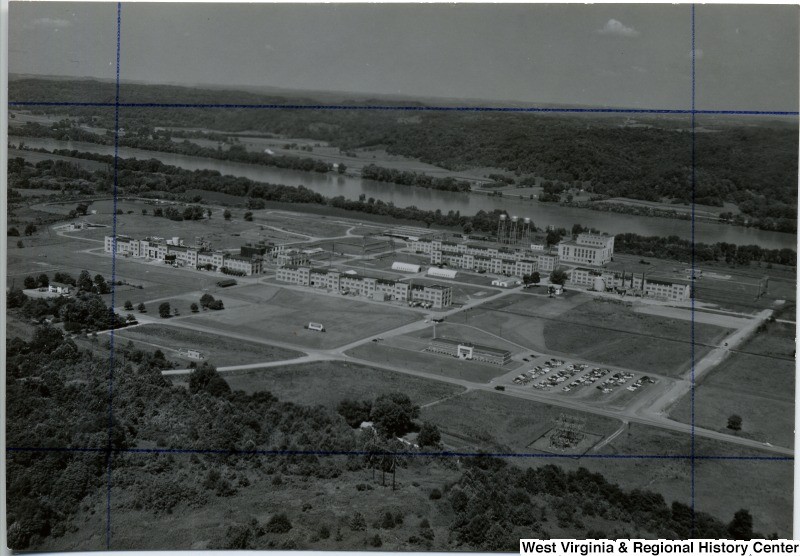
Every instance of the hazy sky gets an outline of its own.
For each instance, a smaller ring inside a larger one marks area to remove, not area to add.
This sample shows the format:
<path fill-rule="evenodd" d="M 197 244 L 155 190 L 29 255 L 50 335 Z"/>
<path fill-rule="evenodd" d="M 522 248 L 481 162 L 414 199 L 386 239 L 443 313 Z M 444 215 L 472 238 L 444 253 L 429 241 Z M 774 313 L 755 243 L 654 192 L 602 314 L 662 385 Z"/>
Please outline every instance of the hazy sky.
<path fill-rule="evenodd" d="M 407 95 L 651 108 L 691 108 L 691 9 L 689 5 L 399 5 L 123 4 L 121 35 L 121 79 L 164 83 L 246 85 Z M 698 109 L 798 110 L 798 6 L 714 6 L 696 8 L 696 100 Z M 115 78 L 116 4 L 10 2 L 9 68 L 11 72 Z"/>

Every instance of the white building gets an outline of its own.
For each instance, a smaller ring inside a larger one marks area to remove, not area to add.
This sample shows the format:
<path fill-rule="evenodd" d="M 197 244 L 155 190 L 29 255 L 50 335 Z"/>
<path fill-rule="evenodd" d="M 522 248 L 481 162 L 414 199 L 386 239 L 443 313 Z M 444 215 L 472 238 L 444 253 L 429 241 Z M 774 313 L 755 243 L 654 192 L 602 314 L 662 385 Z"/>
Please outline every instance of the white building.
<path fill-rule="evenodd" d="M 455 279 L 458 271 L 451 269 L 447 269 L 435 267 L 430 267 L 427 272 L 427 276 L 449 279 Z"/>
<path fill-rule="evenodd" d="M 612 260 L 614 249 L 614 236 L 602 234 L 580 233 L 575 240 L 564 240 L 558 244 L 558 257 L 561 263 L 571 263 L 586 264 L 594 266 L 601 266 L 606 264 Z"/>
<path fill-rule="evenodd" d="M 421 266 L 416 264 L 401 262 L 394 262 L 391 268 L 396 271 L 412 273 L 419 273 L 421 269 Z"/>

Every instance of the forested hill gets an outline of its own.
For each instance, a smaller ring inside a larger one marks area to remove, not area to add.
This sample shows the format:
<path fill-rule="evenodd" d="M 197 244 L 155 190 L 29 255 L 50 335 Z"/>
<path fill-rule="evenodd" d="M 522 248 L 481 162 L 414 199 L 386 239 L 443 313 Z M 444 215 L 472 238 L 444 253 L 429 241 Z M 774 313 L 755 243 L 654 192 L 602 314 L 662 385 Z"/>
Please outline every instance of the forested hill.
<path fill-rule="evenodd" d="M 117 347 L 112 369 L 109 359 L 81 349 L 56 326 L 40 325 L 30 339 L 7 339 L 8 541 L 11 548 L 57 550 L 85 547 L 105 529 L 97 516 L 104 516 L 109 476 L 107 457 L 111 454 L 115 523 L 147 524 L 148 545 L 160 549 L 186 549 L 197 540 L 208 540 L 211 548 L 304 548 L 352 550 L 366 545 L 398 550 L 513 550 L 519 538 L 617 538 L 680 538 L 690 535 L 693 521 L 698 538 L 755 538 L 750 514 L 742 509 L 728 524 L 679 503 L 669 505 L 660 494 L 637 490 L 627 491 L 584 469 L 566 472 L 555 465 L 525 470 L 490 457 L 456 458 L 434 456 L 399 458 L 397 491 L 379 481 L 387 460 L 376 456 L 411 450 L 389 436 L 353 428 L 342 414 L 321 406 L 311 407 L 281 401 L 268 392 L 234 392 L 212 366 L 203 364 L 190 375 L 185 388 L 162 378 L 163 355 L 142 352 L 131 344 Z M 411 403 L 403 393 L 377 396 L 371 415 L 388 426 L 403 419 L 399 412 Z M 210 531 L 198 526 L 198 517 L 236 507 Z M 125 528 L 115 549 L 135 549 L 133 532 Z M 175 525 L 191 530 L 191 540 L 173 534 Z M 19 291 L 8 294 L 24 306 L 29 303 Z M 373 508 L 369 492 L 376 490 L 382 502 Z M 435 489 L 420 490 L 419 483 L 436 484 Z M 113 412 L 109 413 L 109 396 L 113 391 Z M 244 510 L 257 499 L 256 510 Z"/>
<path fill-rule="evenodd" d="M 701 115 L 696 120 L 702 131 L 692 135 L 689 115 L 642 117 L 636 126 L 622 126 L 628 116 L 462 112 L 418 111 L 419 104 L 406 102 L 397 104 L 410 110 L 318 110 L 143 107 L 124 111 L 124 128 L 163 126 L 197 127 L 226 131 L 256 131 L 328 141 L 343 148 L 381 146 L 393 154 L 404 155 L 450 169 L 493 166 L 521 175 L 535 175 L 565 183 L 578 182 L 595 195 L 656 201 L 667 199 L 691 202 L 693 182 L 695 202 L 719 206 L 724 202 L 734 203 L 764 229 L 792 231 L 796 228 L 797 120 L 729 119 Z M 121 102 L 208 104 L 318 104 L 313 98 L 290 98 L 273 95 L 179 87 L 125 84 L 121 93 Z M 47 101 L 114 102 L 114 83 L 24 79 L 9 82 L 10 100 Z M 41 107 L 46 111 L 94 118 L 95 124 L 113 129 L 114 110 L 94 107 Z"/>

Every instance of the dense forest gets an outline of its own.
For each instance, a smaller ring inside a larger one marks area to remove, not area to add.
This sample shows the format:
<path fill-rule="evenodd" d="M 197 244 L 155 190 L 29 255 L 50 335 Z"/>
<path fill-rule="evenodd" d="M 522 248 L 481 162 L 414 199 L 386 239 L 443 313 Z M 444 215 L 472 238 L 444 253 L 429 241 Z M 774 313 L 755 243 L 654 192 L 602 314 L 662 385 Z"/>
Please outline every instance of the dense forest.
<path fill-rule="evenodd" d="M 150 191 L 161 191 L 178 195 L 192 189 L 221 192 L 246 198 L 248 209 L 263 209 L 269 201 L 324 205 L 344 210 L 420 222 L 428 226 L 458 228 L 469 234 L 476 232 L 492 234 L 496 231 L 499 217 L 504 211 L 481 211 L 471 216 L 462 215 L 457 211 L 433 211 L 410 207 L 398 207 L 393 204 L 373 199 L 349 200 L 342 196 L 328 198 L 302 186 L 297 187 L 257 182 L 244 178 L 224 175 L 212 170 L 185 170 L 154 160 L 118 159 L 118 195 L 145 194 Z M 15 187 L 41 187 L 59 190 L 77 187 L 82 193 L 93 188 L 99 193 L 110 192 L 113 181 L 108 170 L 87 171 L 74 164 L 61 161 L 42 161 L 32 165 L 19 156 L 9 161 L 8 171 L 10 192 Z M 711 244 L 695 243 L 695 262 L 722 261 L 744 265 L 754 262 L 773 263 L 796 266 L 796 251 L 789 249 L 765 249 L 755 245 L 740 246 L 724 243 Z M 615 252 L 686 261 L 692 258 L 692 242 L 675 237 L 645 237 L 634 234 L 619 234 L 615 244 Z M 102 162 L 110 168 L 114 161 L 114 156 L 59 150 L 52 154 Z M 198 207 L 188 207 L 182 215 L 176 212 L 175 219 L 192 218 L 200 213 Z M 565 228 L 561 235 L 568 234 Z"/>
<path fill-rule="evenodd" d="M 451 458 L 439 453 L 436 424 L 422 423 L 420 436 L 427 427 L 429 440 L 425 456 L 387 459 L 386 454 L 413 454 L 414 449 L 400 444 L 393 436 L 415 427 L 418 410 L 403 393 L 377 391 L 375 399 L 343 402 L 338 411 L 283 402 L 268 392 L 232 392 L 226 381 L 207 363 L 193 370 L 185 386 L 175 385 L 162 377 L 163 354 L 142 352 L 131 345 L 116 346 L 114 359 L 80 348 L 55 325 L 38 325 L 30 338 L 7 339 L 8 542 L 13 549 L 34 549 L 65 535 L 98 534 L 81 528 L 82 520 L 105 495 L 111 470 L 116 498 L 115 515 L 134 512 L 157 518 L 180 511 L 182 516 L 207 507 L 228 504 L 239 493 L 256 489 L 267 500 L 278 495 L 287 482 L 300 481 L 308 493 L 324 483 L 350 487 L 347 492 L 392 487 L 364 484 L 365 471 L 400 473 L 402 489 L 436 469 L 448 478 L 420 502 L 434 501 L 435 517 L 445 516 L 447 533 L 438 540 L 427 519 L 398 511 L 365 513 L 353 508 L 342 519 L 309 527 L 289 510 L 268 505 L 269 520 L 241 514 L 215 539 L 212 548 L 304 548 L 318 546 L 335 532 L 369 532 L 370 546 L 403 549 L 441 548 L 475 550 L 513 550 L 519 537 L 537 536 L 683 538 L 692 535 L 702 538 L 752 538 L 760 535 L 752 530 L 752 515 L 741 509 L 728 524 L 676 502 L 669 505 L 660 494 L 638 490 L 627 491 L 584 469 L 567 472 L 554 465 L 525 470 L 492 457 Z M 376 435 L 354 426 L 364 415 L 377 422 Z M 350 494 L 332 494 L 326 503 L 348 504 Z M 308 511 L 318 502 L 311 497 L 301 511 Z M 405 537 L 396 537 L 406 521 Z M 415 522 L 412 534 L 407 533 L 410 520 Z M 152 534 L 169 536 L 156 527 Z M 13 292 L 16 306 L 22 293 Z"/>
<path fill-rule="evenodd" d="M 460 111 L 427 111 L 421 103 L 392 103 L 405 110 L 252 109 L 229 107 L 234 104 L 319 106 L 313 99 L 258 95 L 253 93 L 176 87 L 126 84 L 122 89 L 122 103 L 227 104 L 226 108 L 194 108 L 184 105 L 180 110 L 148 106 L 126 111 L 123 126 L 127 129 L 158 126 L 197 127 L 229 132 L 249 130 L 327 141 L 343 149 L 379 146 L 394 154 L 408 156 L 449 169 L 496 167 L 522 175 L 536 175 L 567 184 L 577 184 L 596 195 L 658 201 L 663 199 L 720 206 L 725 202 L 734 203 L 748 218 L 747 224 L 770 230 L 795 232 L 797 196 L 796 177 L 798 144 L 796 123 L 753 119 L 747 125 L 704 116 L 698 124 L 711 130 L 692 135 L 688 116 L 661 117 L 638 127 L 622 127 L 617 119 L 603 117 Z M 114 84 L 93 82 L 53 82 L 28 79 L 9 82 L 11 100 L 48 101 L 114 102 Z M 94 107 L 36 107 L 41 111 L 71 115 L 113 130 L 113 110 Z M 363 101 L 352 105 L 363 108 L 376 103 Z"/>

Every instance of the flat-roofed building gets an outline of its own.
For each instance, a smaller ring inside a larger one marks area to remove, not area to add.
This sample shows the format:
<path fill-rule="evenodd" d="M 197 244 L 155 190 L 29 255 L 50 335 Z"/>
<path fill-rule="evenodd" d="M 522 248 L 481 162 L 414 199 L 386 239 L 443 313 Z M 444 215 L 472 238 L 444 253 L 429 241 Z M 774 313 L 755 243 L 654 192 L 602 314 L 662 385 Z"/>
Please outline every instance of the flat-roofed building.
<path fill-rule="evenodd" d="M 409 296 L 411 301 L 423 301 L 431 303 L 433 308 L 442 308 L 452 305 L 452 287 L 444 285 L 426 285 L 412 284 L 409 289 Z"/>
<path fill-rule="evenodd" d="M 223 259 L 223 268 L 234 271 L 242 272 L 246 275 L 260 274 L 263 270 L 263 261 L 259 256 L 246 257 L 239 255 L 226 255 Z"/>
<path fill-rule="evenodd" d="M 577 235 L 576 240 L 564 240 L 558 244 L 558 257 L 560 262 L 565 263 L 571 263 L 586 264 L 594 266 L 601 266 L 606 264 L 611 261 L 614 251 L 614 236 L 602 234 L 582 233 Z"/>
<path fill-rule="evenodd" d="M 445 338 L 437 338 L 431 340 L 426 350 L 434 353 L 456 357 L 460 359 L 476 361 L 502 366 L 511 361 L 511 353 L 507 350 L 500 349 L 455 339 Z"/>

